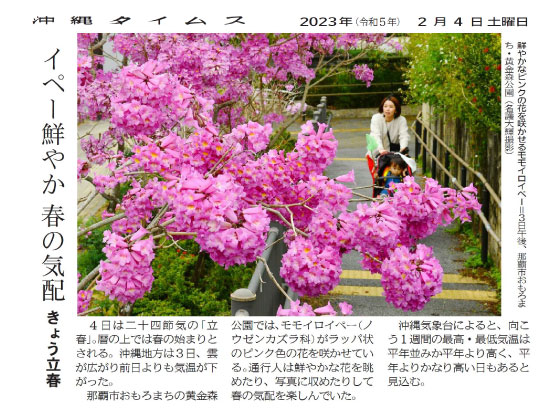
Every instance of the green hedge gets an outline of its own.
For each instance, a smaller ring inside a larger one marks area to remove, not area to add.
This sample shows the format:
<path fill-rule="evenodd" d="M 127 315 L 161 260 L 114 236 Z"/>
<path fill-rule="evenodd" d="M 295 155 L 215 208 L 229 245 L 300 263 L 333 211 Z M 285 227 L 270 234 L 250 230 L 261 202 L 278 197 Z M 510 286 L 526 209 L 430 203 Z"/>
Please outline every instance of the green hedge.
<path fill-rule="evenodd" d="M 151 291 L 135 302 L 131 315 L 162 316 L 187 316 L 192 315 L 203 316 L 230 315 L 230 294 L 236 289 L 247 286 L 254 270 L 255 264 L 230 267 L 227 271 L 207 257 L 201 257 L 199 246 L 192 240 L 178 242 L 181 249 L 174 247 L 156 249 L 152 266 L 154 278 Z M 103 229 L 99 228 L 80 238 L 78 245 L 78 272 L 84 277 L 99 264 L 101 260 L 106 258 L 102 250 L 103 246 Z M 100 316 L 119 315 L 119 305 L 117 301 L 112 301 L 103 292 L 95 291 L 89 308 L 101 307 L 101 309 L 91 314 Z M 203 274 L 197 281 L 194 272 L 200 257 L 203 262 L 197 266 Z M 86 224 L 88 226 L 100 220 L 91 218 Z"/>
<path fill-rule="evenodd" d="M 366 84 L 355 79 L 352 73 L 343 73 L 326 79 L 319 85 L 310 90 L 309 94 L 316 94 L 327 95 L 328 108 L 335 109 L 376 108 L 387 93 L 370 94 L 374 92 L 383 92 L 390 91 L 397 94 L 400 98 L 404 97 L 403 92 L 406 92 L 407 86 L 403 84 L 404 76 L 408 61 L 406 57 L 398 56 L 388 57 L 380 57 L 373 59 L 359 61 L 354 64 L 366 64 L 374 70 L 374 79 L 370 87 L 366 87 Z M 309 105 L 316 106 L 319 102 L 320 96 L 316 97 L 311 97 L 306 101 Z M 355 95 L 329 96 L 330 93 L 363 93 L 365 92 L 369 93 L 362 95 Z M 335 87 L 320 87 L 324 85 L 338 85 Z M 379 84 L 392 83 L 393 87 Z M 358 86 L 345 86 L 343 85 L 358 84 Z"/>

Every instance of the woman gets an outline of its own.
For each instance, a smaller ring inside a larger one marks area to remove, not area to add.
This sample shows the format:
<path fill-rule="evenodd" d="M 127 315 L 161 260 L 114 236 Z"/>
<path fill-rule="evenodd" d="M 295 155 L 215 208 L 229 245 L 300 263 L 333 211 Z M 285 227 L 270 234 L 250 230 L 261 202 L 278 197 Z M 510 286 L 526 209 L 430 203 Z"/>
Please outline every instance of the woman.
<path fill-rule="evenodd" d="M 379 113 L 374 114 L 371 120 L 370 130 L 370 134 L 367 140 L 367 151 L 366 156 L 369 169 L 374 183 L 376 178 L 375 173 L 377 169 L 375 165 L 377 158 L 390 152 L 399 152 L 405 155 L 408 151 L 408 146 L 409 136 L 407 123 L 405 117 L 401 116 L 401 105 L 398 99 L 394 95 L 390 95 L 383 99 L 379 107 Z M 374 188 L 374 198 L 376 195 L 375 186 Z"/>
<path fill-rule="evenodd" d="M 383 99 L 379 107 L 379 113 L 372 116 L 370 128 L 370 134 L 375 140 L 377 147 L 371 151 L 368 147 L 368 156 L 375 159 L 377 154 L 383 155 L 389 152 L 398 152 L 405 153 L 408 146 L 409 136 L 407 123 L 405 117 L 401 116 L 401 105 L 398 99 L 394 95 L 390 95 Z"/>

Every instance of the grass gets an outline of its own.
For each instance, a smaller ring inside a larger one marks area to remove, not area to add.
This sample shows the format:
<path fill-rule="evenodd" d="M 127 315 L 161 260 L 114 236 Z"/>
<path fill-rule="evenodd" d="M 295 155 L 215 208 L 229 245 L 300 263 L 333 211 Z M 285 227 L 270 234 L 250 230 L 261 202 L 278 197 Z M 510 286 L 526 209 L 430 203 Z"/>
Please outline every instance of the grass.
<path fill-rule="evenodd" d="M 479 239 L 474 233 L 472 229 L 472 223 L 467 223 L 461 224 L 457 222 L 445 231 L 458 236 L 461 242 L 461 249 L 467 256 L 462 273 L 467 276 L 479 279 L 484 281 L 497 291 L 497 302 L 493 303 L 486 303 L 490 310 L 496 315 L 501 315 L 501 272 L 489 256 L 486 263 L 482 263 L 481 250 Z"/>
<path fill-rule="evenodd" d="M 427 168 L 423 168 L 422 161 L 423 161 L 422 156 L 422 154 L 420 154 L 414 158 L 417 166 L 416 175 L 419 176 L 431 178 L 431 170 L 430 165 L 426 165 L 428 166 Z"/>

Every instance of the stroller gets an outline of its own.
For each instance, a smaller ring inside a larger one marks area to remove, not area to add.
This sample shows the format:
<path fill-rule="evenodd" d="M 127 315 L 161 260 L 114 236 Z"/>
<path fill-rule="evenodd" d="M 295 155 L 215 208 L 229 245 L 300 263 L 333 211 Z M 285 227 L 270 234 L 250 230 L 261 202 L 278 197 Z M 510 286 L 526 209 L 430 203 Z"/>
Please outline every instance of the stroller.
<path fill-rule="evenodd" d="M 377 197 L 385 187 L 386 181 L 392 177 L 387 177 L 386 174 L 392 158 L 395 155 L 399 155 L 404 160 L 407 165 L 402 176 L 403 178 L 406 176 L 412 176 L 416 170 L 416 162 L 405 154 L 390 152 L 386 154 L 377 156 L 377 160 L 375 161 L 369 156 L 367 156 L 368 167 L 373 181 L 373 198 Z"/>

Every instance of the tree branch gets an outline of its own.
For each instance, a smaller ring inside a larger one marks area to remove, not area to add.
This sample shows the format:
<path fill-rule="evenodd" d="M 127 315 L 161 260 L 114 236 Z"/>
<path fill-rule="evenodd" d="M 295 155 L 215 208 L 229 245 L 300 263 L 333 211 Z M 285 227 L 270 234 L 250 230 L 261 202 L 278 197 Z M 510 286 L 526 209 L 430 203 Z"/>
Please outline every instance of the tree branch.
<path fill-rule="evenodd" d="M 212 121 L 215 123 L 217 120 L 218 115 L 220 110 L 225 107 L 235 104 L 238 101 L 234 100 L 230 100 L 219 104 L 215 104 L 214 107 L 214 111 Z"/>
<path fill-rule="evenodd" d="M 146 229 L 149 230 L 153 229 L 157 225 L 159 221 L 163 216 L 166 212 L 169 206 L 169 203 L 166 203 L 154 218 L 148 225 Z"/>
<path fill-rule="evenodd" d="M 95 44 L 89 47 L 90 50 L 93 51 L 100 48 L 104 46 L 108 39 L 109 33 L 103 33 L 102 36 L 101 40 L 100 40 Z"/>
<path fill-rule="evenodd" d="M 78 314 L 78 316 L 84 316 L 98 311 L 101 310 L 101 307 L 97 307 L 93 308 Z"/>
<path fill-rule="evenodd" d="M 272 273 L 265 259 L 259 256 L 257 259 L 258 261 L 262 262 L 269 276 L 273 281 L 276 286 L 289 301 L 293 301 L 284 290 L 278 282 L 275 277 Z"/>
<path fill-rule="evenodd" d="M 104 198 L 111 203 L 113 203 L 117 204 L 117 202 L 116 197 L 98 191 L 97 188 L 93 182 L 93 178 L 90 176 L 88 176 L 84 178 L 81 178 L 87 181 L 96 188 L 96 191 Z"/>
<path fill-rule="evenodd" d="M 126 217 L 126 213 L 119 213 L 119 214 L 103 220 L 88 227 L 78 232 L 77 236 L 79 237 L 82 236 L 87 233 L 100 227 L 104 226 L 122 218 Z"/>
<path fill-rule="evenodd" d="M 82 279 L 78 285 L 77 289 L 79 290 L 83 290 L 89 283 L 91 281 L 99 274 L 100 266 L 99 264 L 98 266 L 91 271 L 87 276 Z"/>
<path fill-rule="evenodd" d="M 205 179 L 209 176 L 211 175 L 217 170 L 218 166 L 233 149 L 235 147 L 236 143 L 233 143 L 228 150 L 224 153 L 219 160 L 204 176 Z"/>
<path fill-rule="evenodd" d="M 81 206 L 77 209 L 77 215 L 79 215 L 93 200 L 98 194 L 98 193 L 95 189 L 92 195 L 92 193 L 91 193 L 87 196 L 86 196 L 85 200 Z"/>
<path fill-rule="evenodd" d="M 291 226 L 295 233 L 298 234 L 298 233 L 306 238 L 310 236 L 306 233 L 297 228 L 294 224 L 290 222 L 278 211 L 268 207 L 267 205 L 261 204 L 263 208 L 277 215 L 287 226 Z"/>
<path fill-rule="evenodd" d="M 352 191 L 352 194 L 360 197 L 367 200 L 372 201 L 379 201 L 379 199 L 377 199 L 363 195 L 359 193 Z"/>

